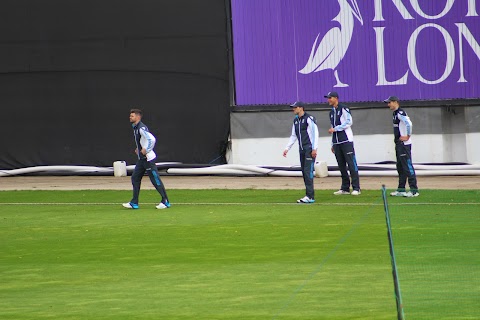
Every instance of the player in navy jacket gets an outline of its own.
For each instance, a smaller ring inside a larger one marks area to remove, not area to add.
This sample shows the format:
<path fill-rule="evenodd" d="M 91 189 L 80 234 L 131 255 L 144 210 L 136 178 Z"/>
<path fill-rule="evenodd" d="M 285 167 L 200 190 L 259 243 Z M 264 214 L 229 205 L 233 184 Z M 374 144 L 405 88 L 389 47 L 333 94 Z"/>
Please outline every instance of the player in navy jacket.
<path fill-rule="evenodd" d="M 131 177 L 133 189 L 133 196 L 131 201 L 122 205 L 126 208 L 133 209 L 138 209 L 140 205 L 138 205 L 141 182 L 146 171 L 151 182 L 162 197 L 161 202 L 155 207 L 158 209 L 162 209 L 169 208 L 170 206 L 165 188 L 160 178 L 155 162 L 156 155 L 153 150 L 157 139 L 150 133 L 147 126 L 141 122 L 142 115 L 142 111 L 138 109 L 132 109 L 130 112 L 130 121 L 132 125 L 135 143 L 136 147 L 135 152 L 138 159 L 133 173 Z"/>
<path fill-rule="evenodd" d="M 292 127 L 291 136 L 282 156 L 286 157 L 288 152 L 295 142 L 298 141 L 302 173 L 306 189 L 306 196 L 296 201 L 299 203 L 311 203 L 315 202 L 314 195 L 314 165 L 318 147 L 318 129 L 315 117 L 305 112 L 304 107 L 305 103 L 298 101 L 291 105 L 290 105 L 295 115 Z"/>
<path fill-rule="evenodd" d="M 399 181 L 397 190 L 391 193 L 392 196 L 414 197 L 419 196 L 416 175 L 412 162 L 411 147 L 412 142 L 411 140 L 412 128 L 413 126 L 411 121 L 407 114 L 400 106 L 398 97 L 394 96 L 391 96 L 384 101 L 393 113 L 393 122 L 394 138 L 397 164 L 396 162 L 397 171 L 399 175 Z M 405 187 L 406 186 L 407 178 L 410 189 L 407 193 Z"/>
<path fill-rule="evenodd" d="M 358 195 L 361 193 L 360 186 L 358 169 L 353 142 L 353 133 L 351 127 L 353 120 L 349 108 L 345 105 L 339 103 L 339 97 L 337 92 L 329 92 L 325 97 L 332 108 L 330 112 L 330 117 L 331 127 L 328 132 L 332 135 L 332 151 L 335 155 L 342 178 L 341 189 L 333 193 L 336 195 L 343 195 L 350 194 L 350 184 L 353 188 L 352 195 Z M 348 165 L 348 171 L 350 172 L 351 180 L 347 171 L 347 163 Z"/>

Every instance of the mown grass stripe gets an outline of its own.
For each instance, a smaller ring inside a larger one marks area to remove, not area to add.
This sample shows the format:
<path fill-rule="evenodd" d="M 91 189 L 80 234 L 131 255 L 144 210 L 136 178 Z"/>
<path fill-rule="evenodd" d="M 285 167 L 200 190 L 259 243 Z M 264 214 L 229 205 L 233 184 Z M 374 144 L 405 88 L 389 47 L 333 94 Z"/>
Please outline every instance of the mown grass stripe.
<path fill-rule="evenodd" d="M 307 206 L 316 206 L 320 205 L 331 206 L 381 206 L 384 204 L 374 203 L 339 203 L 319 202 L 312 204 L 286 203 L 265 202 L 263 203 L 238 203 L 230 202 L 232 203 L 210 202 L 200 202 L 196 203 L 192 202 L 172 202 L 171 205 L 234 205 L 245 206 L 268 205 Z M 87 203 L 89 202 L 70 202 L 66 203 L 58 202 L 21 202 L 17 203 L 13 202 L 7 202 L 5 203 L 0 203 L 0 207 L 2 205 L 121 205 L 121 203 L 103 202 Z M 480 203 L 416 203 L 394 203 L 389 205 L 396 206 L 423 205 L 480 205 Z M 142 206 L 147 205 L 157 205 L 159 202 L 145 202 L 140 205 Z"/>

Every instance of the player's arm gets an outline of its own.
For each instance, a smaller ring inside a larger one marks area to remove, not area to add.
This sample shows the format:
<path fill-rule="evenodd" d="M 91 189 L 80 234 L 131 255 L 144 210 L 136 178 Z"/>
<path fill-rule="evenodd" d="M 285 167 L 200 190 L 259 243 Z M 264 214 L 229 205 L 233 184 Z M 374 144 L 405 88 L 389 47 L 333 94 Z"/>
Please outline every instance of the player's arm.
<path fill-rule="evenodd" d="M 342 124 L 338 125 L 333 128 L 335 132 L 336 131 L 343 131 L 349 127 L 353 124 L 353 119 L 351 115 L 350 111 L 348 108 L 344 108 L 341 116 Z"/>
<path fill-rule="evenodd" d="M 318 144 L 318 127 L 312 117 L 309 117 L 307 120 L 309 130 L 308 131 L 309 136 L 312 146 L 312 157 L 316 157 L 317 156 Z"/>
<path fill-rule="evenodd" d="M 141 136 L 141 140 L 145 142 L 146 143 L 142 144 L 142 152 L 144 155 L 149 152 L 152 151 L 155 145 L 156 140 L 154 136 L 143 128 L 142 127 L 139 131 Z"/>
<path fill-rule="evenodd" d="M 398 115 L 398 119 L 404 124 L 405 128 L 405 132 L 401 132 L 400 140 L 403 141 L 407 141 L 409 140 L 411 135 L 412 135 L 412 130 L 413 126 L 411 121 L 407 114 L 403 114 L 403 115 L 399 113 Z"/>
<path fill-rule="evenodd" d="M 290 135 L 289 141 L 286 146 L 283 152 L 283 155 L 285 158 L 288 152 L 291 148 L 297 139 L 295 131 L 295 126 L 296 125 L 292 124 L 291 137 Z"/>

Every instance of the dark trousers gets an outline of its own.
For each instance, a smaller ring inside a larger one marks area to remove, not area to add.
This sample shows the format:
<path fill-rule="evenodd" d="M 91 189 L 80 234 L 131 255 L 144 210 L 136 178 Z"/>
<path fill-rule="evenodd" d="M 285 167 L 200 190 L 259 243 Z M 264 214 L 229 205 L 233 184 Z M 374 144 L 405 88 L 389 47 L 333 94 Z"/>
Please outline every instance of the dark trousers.
<path fill-rule="evenodd" d="M 162 197 L 162 202 L 169 201 L 163 184 L 161 180 L 156 166 L 154 161 L 148 161 L 145 159 L 141 159 L 137 161 L 137 162 L 133 173 L 131 177 L 133 188 L 133 197 L 130 203 L 138 204 L 140 190 L 142 179 L 146 171 L 151 182 Z"/>
<path fill-rule="evenodd" d="M 396 166 L 399 176 L 398 191 L 405 191 L 405 188 L 407 180 L 411 191 L 417 191 L 418 189 L 416 175 L 412 162 L 411 151 L 411 145 L 404 145 L 401 141 L 395 145 L 396 155 L 396 159 L 397 161 Z"/>
<path fill-rule="evenodd" d="M 306 189 L 306 196 L 310 198 L 310 199 L 314 199 L 314 168 L 315 158 L 313 158 L 311 154 L 311 150 L 305 151 L 300 150 L 300 161 L 302 172 L 304 182 Z"/>
<path fill-rule="evenodd" d="M 334 152 L 338 165 L 339 170 L 341 173 L 342 180 L 341 189 L 342 190 L 350 192 L 350 178 L 348 173 L 349 170 L 351 178 L 351 183 L 353 190 L 360 191 L 360 187 L 358 169 L 353 142 L 347 142 L 339 144 L 334 144 L 333 146 Z M 347 172 L 347 163 L 348 165 L 348 170 Z"/>

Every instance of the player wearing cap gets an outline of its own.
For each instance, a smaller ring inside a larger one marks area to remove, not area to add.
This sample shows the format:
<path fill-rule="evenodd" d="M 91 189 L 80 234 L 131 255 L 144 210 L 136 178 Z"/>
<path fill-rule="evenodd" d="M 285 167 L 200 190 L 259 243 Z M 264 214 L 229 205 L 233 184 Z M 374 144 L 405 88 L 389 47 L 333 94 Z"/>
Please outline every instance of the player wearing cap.
<path fill-rule="evenodd" d="M 393 121 L 394 137 L 396 156 L 396 166 L 399 177 L 398 189 L 390 194 L 392 196 L 417 197 L 419 194 L 417 184 L 416 174 L 413 166 L 411 154 L 411 145 L 412 123 L 407 114 L 400 106 L 398 97 L 394 96 L 391 96 L 384 101 L 393 112 Z M 405 187 L 406 186 L 407 178 L 410 189 L 407 193 Z"/>
<path fill-rule="evenodd" d="M 297 203 L 314 203 L 314 165 L 318 147 L 318 129 L 315 117 L 305 112 L 304 109 L 305 103 L 297 100 L 294 104 L 290 105 L 295 115 L 292 127 L 291 134 L 289 141 L 283 152 L 283 156 L 286 157 L 288 152 L 295 142 L 298 140 L 299 148 L 301 169 L 306 189 L 306 196 L 298 200 Z"/>
<path fill-rule="evenodd" d="M 133 173 L 131 177 L 133 188 L 133 197 L 130 202 L 122 204 L 124 208 L 134 209 L 138 209 L 140 205 L 138 205 L 141 182 L 146 171 L 151 182 L 154 186 L 162 198 L 160 203 L 155 207 L 158 209 L 165 209 L 171 206 L 168 200 L 165 188 L 159 176 L 157 167 L 154 161 L 156 157 L 155 151 L 153 151 L 156 141 L 155 137 L 150 133 L 146 125 L 141 122 L 143 112 L 138 109 L 132 109 L 130 112 L 130 120 L 133 130 L 136 147 L 135 152 L 138 159 Z"/>
<path fill-rule="evenodd" d="M 353 120 L 349 108 L 345 105 L 339 103 L 339 97 L 337 92 L 330 92 L 323 97 L 328 98 L 328 103 L 332 108 L 330 112 L 330 117 L 331 127 L 328 131 L 332 136 L 332 151 L 335 155 L 342 178 L 341 189 L 333 193 L 336 195 L 345 195 L 350 194 L 350 184 L 353 190 L 351 195 L 361 195 L 358 169 L 353 142 L 353 133 L 351 127 Z M 348 165 L 348 171 L 347 170 L 347 163 Z M 349 170 L 350 174 L 350 177 L 348 173 Z"/>

